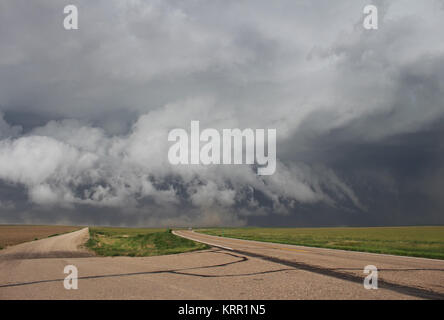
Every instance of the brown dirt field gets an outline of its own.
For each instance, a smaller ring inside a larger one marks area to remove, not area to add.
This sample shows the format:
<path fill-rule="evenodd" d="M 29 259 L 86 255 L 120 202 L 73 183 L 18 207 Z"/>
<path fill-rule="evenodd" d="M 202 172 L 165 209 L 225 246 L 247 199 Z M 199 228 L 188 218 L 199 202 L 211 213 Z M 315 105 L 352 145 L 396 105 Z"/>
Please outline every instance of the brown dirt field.
<path fill-rule="evenodd" d="M 32 241 L 36 239 L 40 239 L 48 237 L 53 235 L 65 233 L 70 232 L 81 229 L 81 227 L 67 226 L 47 226 L 25 225 L 0 225 L 0 249 L 3 249 L 8 246 L 14 245 L 25 242 Z"/>

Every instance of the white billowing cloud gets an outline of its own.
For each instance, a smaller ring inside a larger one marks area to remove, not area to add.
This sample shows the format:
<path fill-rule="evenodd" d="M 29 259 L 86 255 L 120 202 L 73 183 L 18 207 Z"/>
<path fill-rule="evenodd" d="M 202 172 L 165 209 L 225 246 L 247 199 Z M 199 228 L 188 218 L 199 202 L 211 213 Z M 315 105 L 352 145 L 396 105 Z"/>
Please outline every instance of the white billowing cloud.
<path fill-rule="evenodd" d="M 97 159 L 95 155 L 88 153 L 83 154 L 77 149 L 52 138 L 43 136 L 31 136 L 10 140 L 2 140 L 0 143 L 0 175 L 3 179 L 32 186 L 40 184 L 52 179 L 56 179 L 63 177 L 77 176 L 82 174 L 83 170 L 90 168 Z"/>
<path fill-rule="evenodd" d="M 184 202 L 201 213 L 233 211 L 241 204 L 251 211 L 261 210 L 260 202 L 252 194 L 251 190 L 257 190 L 273 203 L 271 210 L 285 213 L 288 202 L 312 203 L 323 201 L 333 204 L 333 200 L 323 192 L 323 177 L 305 165 L 279 163 L 275 174 L 269 177 L 258 176 L 255 169 L 245 165 L 236 166 L 232 165 L 208 166 L 199 165 L 181 166 L 170 165 L 167 158 L 169 144 L 167 138 L 169 130 L 179 127 L 189 130 L 190 120 L 199 116 L 203 127 L 223 127 L 231 119 L 208 97 L 170 104 L 161 109 L 141 116 L 127 135 L 119 136 L 107 136 L 103 130 L 73 120 L 51 121 L 43 127 L 36 128 L 26 135 L 0 141 L 0 179 L 25 186 L 31 202 L 38 205 L 68 207 L 81 204 L 102 207 L 134 209 L 153 204 L 161 207 L 182 206 Z M 353 193 L 338 180 L 333 181 L 329 176 L 328 184 L 336 186 L 336 192 L 353 198 Z"/>
<path fill-rule="evenodd" d="M 29 192 L 29 196 L 32 201 L 37 204 L 42 205 L 58 203 L 58 196 L 57 192 L 52 190 L 51 186 L 47 184 L 40 184 L 30 188 Z"/>
<path fill-rule="evenodd" d="M 200 207 L 209 208 L 213 207 L 218 204 L 224 207 L 229 207 L 235 204 L 235 191 L 230 189 L 219 189 L 217 185 L 212 181 L 208 181 L 206 184 L 197 186 L 192 188 L 192 193 L 190 197 L 193 205 Z"/>
<path fill-rule="evenodd" d="M 109 142 L 103 130 L 99 128 L 94 128 L 90 126 L 81 124 L 78 120 L 63 120 L 61 121 L 50 121 L 45 126 L 36 128 L 31 133 L 32 136 L 49 136 L 59 141 L 62 141 L 71 146 L 83 151 L 97 153 L 103 153 L 108 146 Z"/>

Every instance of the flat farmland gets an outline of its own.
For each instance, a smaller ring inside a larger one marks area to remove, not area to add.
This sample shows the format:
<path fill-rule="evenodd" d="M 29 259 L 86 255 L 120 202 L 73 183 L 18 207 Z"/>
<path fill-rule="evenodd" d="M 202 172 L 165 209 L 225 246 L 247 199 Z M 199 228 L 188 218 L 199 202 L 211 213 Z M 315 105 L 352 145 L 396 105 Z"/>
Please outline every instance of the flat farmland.
<path fill-rule="evenodd" d="M 8 246 L 15 245 L 21 243 L 35 240 L 57 235 L 74 231 L 80 229 L 80 227 L 70 226 L 54 226 L 32 225 L 0 225 L 0 250 Z"/>
<path fill-rule="evenodd" d="M 440 259 L 444 259 L 444 226 L 413 226 L 409 227 L 373 227 L 355 228 L 351 227 L 339 228 L 239 228 L 219 228 L 201 229 L 196 231 L 210 235 L 249 240 L 261 241 L 304 246 L 367 252 L 398 255 Z"/>

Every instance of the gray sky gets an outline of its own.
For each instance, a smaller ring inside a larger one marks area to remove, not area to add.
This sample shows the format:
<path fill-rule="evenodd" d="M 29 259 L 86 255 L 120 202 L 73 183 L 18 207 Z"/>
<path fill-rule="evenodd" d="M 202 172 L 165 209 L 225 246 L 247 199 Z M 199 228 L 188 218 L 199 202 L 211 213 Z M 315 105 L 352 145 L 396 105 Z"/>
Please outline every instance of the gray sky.
<path fill-rule="evenodd" d="M 182 1 L 120 0 L 70 1 L 79 8 L 79 30 L 67 31 L 63 29 L 63 3 L 55 0 L 3 0 L 0 8 L 0 223 L 68 223 L 154 226 L 185 225 L 282 225 L 290 226 L 444 224 L 444 43 L 442 39 L 444 4 L 443 0 L 339 1 L 192 0 Z M 169 130 L 178 127 L 188 129 L 192 120 L 200 120 L 202 128 L 277 128 L 277 166 L 275 175 L 261 178 L 249 166 L 171 166 L 167 160 Z M 373 3 L 379 8 L 379 30 L 363 29 L 363 7 Z"/>

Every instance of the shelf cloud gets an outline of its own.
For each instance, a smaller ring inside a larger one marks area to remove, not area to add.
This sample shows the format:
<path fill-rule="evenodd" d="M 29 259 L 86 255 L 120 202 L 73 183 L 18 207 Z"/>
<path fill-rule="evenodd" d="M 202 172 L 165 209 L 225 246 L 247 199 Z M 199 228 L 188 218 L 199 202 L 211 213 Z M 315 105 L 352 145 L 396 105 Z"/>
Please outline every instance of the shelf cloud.
<path fill-rule="evenodd" d="M 79 30 L 63 30 L 63 6 L 57 1 L 6 0 L 0 7 L 0 222 L 67 223 L 160 226 L 187 225 L 347 225 L 444 224 L 442 188 L 444 179 L 444 46 L 440 32 L 444 26 L 442 1 L 370 1 L 379 8 L 379 30 L 364 30 L 362 9 L 369 1 L 145 1 L 139 0 L 75 1 L 79 14 Z M 168 160 L 168 132 L 175 128 L 188 129 L 192 120 L 199 120 L 202 128 L 277 129 L 277 165 L 274 175 L 258 176 L 252 165 L 171 165 Z"/>

